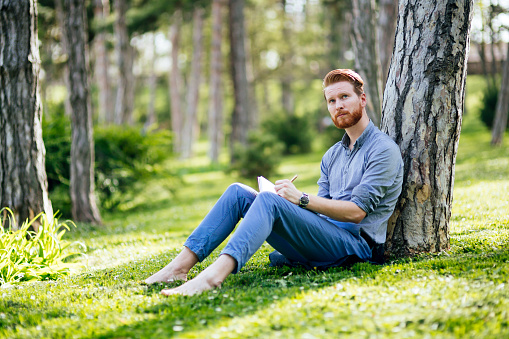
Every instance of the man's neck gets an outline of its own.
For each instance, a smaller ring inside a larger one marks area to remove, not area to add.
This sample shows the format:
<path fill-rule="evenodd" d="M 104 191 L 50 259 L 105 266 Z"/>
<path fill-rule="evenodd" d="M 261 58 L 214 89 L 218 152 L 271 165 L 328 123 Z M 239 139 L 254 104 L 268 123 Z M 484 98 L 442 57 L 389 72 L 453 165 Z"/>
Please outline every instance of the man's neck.
<path fill-rule="evenodd" d="M 345 131 L 348 135 L 350 140 L 349 149 L 352 150 L 354 145 L 356 141 L 362 134 L 366 128 L 369 124 L 370 121 L 365 111 L 364 110 L 362 118 L 360 119 L 358 123 L 351 127 L 345 129 Z"/>

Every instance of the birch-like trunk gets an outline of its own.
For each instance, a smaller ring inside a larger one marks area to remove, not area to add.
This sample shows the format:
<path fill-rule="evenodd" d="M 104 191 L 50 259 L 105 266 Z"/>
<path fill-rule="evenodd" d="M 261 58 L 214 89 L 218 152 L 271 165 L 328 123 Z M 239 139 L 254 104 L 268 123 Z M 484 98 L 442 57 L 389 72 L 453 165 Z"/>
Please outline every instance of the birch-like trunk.
<path fill-rule="evenodd" d="M 378 46 L 375 4 L 375 0 L 352 0 L 352 12 L 353 16 L 351 40 L 355 56 L 355 68 L 364 81 L 364 89 L 367 99 L 366 112 L 375 125 L 379 126 L 381 118 L 381 103 L 382 99 L 381 70 L 378 52 Z"/>
<path fill-rule="evenodd" d="M 498 94 L 497 104 L 496 109 L 495 116 L 492 129 L 492 137 L 491 144 L 497 146 L 501 145 L 503 140 L 504 133 L 507 127 L 507 123 L 509 111 L 509 42 L 506 47 L 508 48 L 503 68 L 501 88 Z"/>
<path fill-rule="evenodd" d="M 387 79 L 394 43 L 397 18 L 398 0 L 380 0 L 379 2 L 378 33 L 378 37 L 379 53 L 382 77 L 382 91 L 384 90 Z"/>
<path fill-rule="evenodd" d="M 233 156 L 233 151 L 235 143 L 246 144 L 249 121 L 250 109 L 249 86 L 247 77 L 246 62 L 245 37 L 244 16 L 244 0 L 229 0 L 229 12 L 230 18 L 229 23 L 231 68 L 234 91 L 234 108 L 232 118 L 232 130 L 230 144 L 232 157 L 231 158 L 232 162 L 235 160 Z"/>
<path fill-rule="evenodd" d="M 16 228 L 27 219 L 31 219 L 41 212 L 45 212 L 49 218 L 53 217 L 52 205 L 48 197 L 47 184 L 47 178 L 45 168 L 45 149 L 43 141 L 41 124 L 42 114 L 39 82 L 40 64 L 39 49 L 37 45 L 37 5 L 35 0 L 27 1 L 14 1 L 0 0 L 0 208 L 9 207 L 14 213 L 18 225 L 12 225 Z M 38 225 L 33 226 L 37 231 Z"/>
<path fill-rule="evenodd" d="M 473 10 L 473 0 L 453 0 L 433 2 L 425 2 L 417 0 L 400 0 L 395 47 L 384 96 L 383 107 L 382 130 L 391 136 L 401 148 L 404 164 L 404 177 L 402 193 L 392 216 L 389 221 L 386 252 L 400 256 L 425 252 L 437 252 L 449 249 L 449 221 L 451 214 L 454 178 L 454 168 L 460 133 L 463 108 L 470 26 Z"/>
<path fill-rule="evenodd" d="M 172 16 L 172 22 L 169 29 L 169 39 L 171 43 L 171 70 L 169 73 L 169 87 L 171 114 L 172 131 L 174 136 L 173 140 L 174 150 L 175 153 L 181 153 L 183 120 L 181 93 L 182 85 L 183 83 L 181 73 L 179 67 L 179 59 L 180 31 L 180 27 L 182 23 L 182 13 L 180 9 L 177 9 Z"/>
<path fill-rule="evenodd" d="M 116 16 L 115 27 L 116 49 L 118 69 L 118 81 L 116 102 L 115 109 L 115 124 L 132 124 L 133 120 L 132 116 L 133 110 L 134 85 L 133 64 L 134 52 L 130 42 L 126 21 L 126 13 L 128 8 L 126 0 L 115 0 L 115 6 Z"/>
<path fill-rule="evenodd" d="M 223 68 L 222 65 L 222 55 L 221 51 L 222 39 L 222 16 L 223 0 L 213 0 L 211 17 L 212 19 L 212 33 L 210 71 L 210 96 L 208 120 L 208 130 L 210 145 L 209 155 L 212 162 L 217 163 L 219 159 L 220 150 L 223 143 L 223 109 L 222 84 L 221 77 Z"/>
<path fill-rule="evenodd" d="M 69 91 L 72 110 L 71 120 L 72 126 L 71 159 L 70 184 L 70 191 L 72 207 L 72 216 L 75 221 L 101 224 L 101 218 L 96 203 L 94 191 L 94 149 L 92 119 L 92 114 L 90 100 L 90 92 L 88 78 L 88 69 L 86 29 L 86 14 L 84 2 L 80 0 L 63 0 L 64 30 L 68 44 Z"/>
<path fill-rule="evenodd" d="M 108 73 L 109 63 L 106 42 L 106 35 L 103 27 L 109 14 L 109 0 L 95 0 L 94 13 L 95 19 L 101 27 L 95 36 L 94 40 L 95 62 L 95 78 L 98 88 L 98 118 L 101 123 L 112 123 L 114 119 L 111 102 L 111 96 L 110 81 Z"/>
<path fill-rule="evenodd" d="M 192 154 L 192 146 L 196 137 L 195 127 L 197 123 L 197 105 L 199 101 L 199 92 L 201 80 L 201 70 L 203 43 L 203 21 L 204 11 L 202 7 L 196 6 L 193 12 L 193 54 L 191 64 L 191 69 L 189 75 L 186 103 L 186 113 L 184 121 L 183 138 L 181 158 L 189 158 Z"/>

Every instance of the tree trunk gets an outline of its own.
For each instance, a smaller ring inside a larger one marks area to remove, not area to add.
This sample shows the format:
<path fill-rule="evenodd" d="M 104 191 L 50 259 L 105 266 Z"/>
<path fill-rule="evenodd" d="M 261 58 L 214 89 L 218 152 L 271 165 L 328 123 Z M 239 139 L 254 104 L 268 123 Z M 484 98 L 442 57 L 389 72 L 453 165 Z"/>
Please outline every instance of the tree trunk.
<path fill-rule="evenodd" d="M 398 0 L 380 0 L 379 3 L 378 33 L 378 40 L 380 61 L 382 76 L 382 91 L 384 90 L 387 79 L 394 43 L 397 18 Z"/>
<path fill-rule="evenodd" d="M 115 26 L 116 48 L 118 68 L 118 83 L 115 110 L 115 120 L 116 124 L 133 124 L 132 116 L 133 106 L 134 86 L 133 63 L 134 52 L 131 46 L 126 23 L 126 13 L 128 8 L 126 0 L 115 0 L 115 6 L 116 16 Z"/>
<path fill-rule="evenodd" d="M 68 43 L 66 40 L 65 34 L 63 33 L 64 29 L 63 25 L 64 21 L 64 16 L 62 6 L 62 0 L 55 0 L 55 10 L 58 23 L 59 23 L 59 27 L 61 31 L 61 42 L 60 40 L 63 55 L 67 55 Z M 72 109 L 70 101 L 70 95 L 68 92 L 64 100 L 64 106 L 65 114 L 69 117 L 72 113 Z M 69 76 L 69 72 L 67 64 L 64 64 L 62 73 L 63 81 L 65 85 L 66 89 L 70 88 L 68 82 Z"/>
<path fill-rule="evenodd" d="M 234 90 L 234 108 L 232 118 L 232 130 L 230 142 L 231 152 L 231 158 L 232 162 L 235 160 L 233 156 L 233 151 L 235 143 L 246 144 L 247 140 L 248 125 L 250 112 L 249 100 L 249 86 L 247 78 L 246 64 L 245 39 L 244 14 L 243 12 L 244 6 L 244 0 L 229 0 L 229 11 L 230 19 L 229 21 L 231 70 Z"/>
<path fill-rule="evenodd" d="M 98 102 L 98 120 L 102 123 L 113 123 L 114 119 L 110 97 L 111 97 L 110 82 L 108 72 L 109 64 L 106 43 L 106 38 L 103 26 L 104 25 L 109 14 L 109 0 L 95 0 L 94 15 L 97 22 L 101 26 L 94 39 L 95 61 L 95 78 L 97 83 L 99 99 Z"/>
<path fill-rule="evenodd" d="M 155 70 L 155 65 L 157 57 L 156 53 L 155 34 L 150 32 L 150 43 L 151 55 L 149 69 L 148 82 L 147 86 L 149 91 L 149 100 L 146 119 L 144 126 L 144 130 L 148 131 L 152 125 L 156 123 L 155 107 L 156 95 L 157 82 L 157 78 Z"/>
<path fill-rule="evenodd" d="M 0 154 L 0 208 L 8 207 L 12 210 L 19 225 L 12 225 L 16 228 L 27 219 L 33 219 L 38 213 L 43 212 L 52 220 L 53 214 L 52 206 L 48 197 L 47 184 L 47 178 L 45 168 L 45 149 L 43 141 L 41 124 L 42 112 L 39 83 L 40 63 L 39 50 L 37 44 L 37 5 L 35 0 L 27 1 L 14 1 L 0 0 Z M 38 225 L 34 225 L 34 229 L 38 230 Z"/>
<path fill-rule="evenodd" d="M 68 55 L 69 81 L 69 90 L 72 109 L 72 133 L 71 154 L 70 189 L 72 208 L 72 214 L 75 221 L 97 224 L 101 223 L 99 211 L 96 204 L 94 192 L 94 152 L 92 118 L 88 77 L 88 67 L 86 39 L 86 13 L 83 1 L 77 0 L 64 0 L 64 33 L 69 44 Z"/>
<path fill-rule="evenodd" d="M 293 115 L 295 110 L 294 103 L 295 102 L 292 89 L 293 77 L 293 64 L 292 59 L 294 55 L 292 44 L 292 32 L 289 30 L 292 25 L 291 20 L 286 12 L 286 0 L 282 0 L 282 18 L 283 22 L 282 29 L 282 35 L 283 39 L 281 49 L 281 68 L 282 74 L 280 75 L 281 87 L 281 102 L 284 112 L 289 115 Z"/>
<path fill-rule="evenodd" d="M 182 149 L 182 158 L 189 158 L 192 154 L 192 146 L 196 138 L 195 127 L 197 123 L 197 105 L 199 101 L 199 92 L 201 81 L 201 70 L 203 43 L 203 21 L 204 11 L 202 7 L 196 6 L 193 12 L 193 54 L 191 64 L 191 68 L 189 76 L 186 104 L 186 114 L 184 124 L 184 129 Z"/>
<path fill-rule="evenodd" d="M 454 168 L 461 126 L 470 27 L 473 10 L 473 0 L 452 0 L 436 2 L 424 2 L 416 0 L 403 0 L 400 2 L 394 54 L 392 58 L 383 104 L 382 130 L 391 136 L 400 146 L 405 167 L 402 192 L 393 215 L 389 221 L 386 249 L 389 254 L 401 256 L 429 252 L 437 252 L 449 249 L 449 221 L 451 212 L 454 178 Z"/>
<path fill-rule="evenodd" d="M 180 28 L 182 21 L 182 13 L 180 9 L 177 9 L 172 17 L 172 22 L 169 31 L 169 39 L 171 43 L 171 70 L 169 74 L 169 88 L 171 104 L 171 117 L 172 129 L 174 136 L 174 153 L 181 153 L 183 120 L 181 93 L 182 85 L 183 82 L 179 67 Z"/>
<path fill-rule="evenodd" d="M 355 56 L 355 66 L 356 70 L 364 80 L 364 88 L 367 98 L 366 112 L 375 125 L 380 126 L 381 106 L 381 70 L 378 52 L 378 41 L 375 20 L 376 16 L 374 0 L 352 0 L 352 9 L 353 19 L 351 35 L 352 44 Z"/>
<path fill-rule="evenodd" d="M 222 70 L 222 55 L 221 51 L 222 35 L 222 16 L 223 0 L 213 0 L 212 5 L 212 33 L 210 71 L 210 95 L 208 124 L 208 130 L 210 145 L 209 155 L 212 162 L 217 163 L 219 159 L 220 150 L 223 143 L 223 111 L 222 84 L 221 80 Z"/>
<path fill-rule="evenodd" d="M 508 51 L 507 49 L 506 59 L 504 63 L 501 87 L 498 96 L 495 117 L 492 130 L 492 136 L 491 145 L 498 146 L 502 144 L 504 133 L 507 127 L 507 122 L 509 111 L 509 42 L 507 45 Z"/>

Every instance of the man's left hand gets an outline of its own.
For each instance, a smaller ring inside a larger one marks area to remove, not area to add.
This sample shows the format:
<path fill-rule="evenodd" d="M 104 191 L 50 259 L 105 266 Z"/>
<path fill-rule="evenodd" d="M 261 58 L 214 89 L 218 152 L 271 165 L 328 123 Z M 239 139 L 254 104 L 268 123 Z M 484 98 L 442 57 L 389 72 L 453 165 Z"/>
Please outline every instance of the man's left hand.
<path fill-rule="evenodd" d="M 275 188 L 276 192 L 278 195 L 295 204 L 298 205 L 300 201 L 300 197 L 302 196 L 302 192 L 296 189 L 294 185 L 291 181 L 287 179 L 282 179 L 284 180 L 279 180 L 275 182 Z"/>

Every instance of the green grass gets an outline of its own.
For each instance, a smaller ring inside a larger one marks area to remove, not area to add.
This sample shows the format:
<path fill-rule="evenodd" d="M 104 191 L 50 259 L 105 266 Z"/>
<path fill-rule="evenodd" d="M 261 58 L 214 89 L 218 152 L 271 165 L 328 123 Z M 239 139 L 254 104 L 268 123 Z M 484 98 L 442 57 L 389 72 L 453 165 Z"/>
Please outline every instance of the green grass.
<path fill-rule="evenodd" d="M 451 249 L 447 252 L 394 261 L 384 266 L 357 264 L 350 269 L 336 268 L 323 272 L 284 268 L 269 268 L 267 255 L 271 249 L 267 244 L 251 259 L 241 273 L 228 278 L 221 289 L 190 297 L 175 296 L 165 297 L 158 293 L 166 285 L 144 286 L 139 282 L 159 269 L 178 253 L 185 238 L 207 212 L 224 189 L 235 179 L 222 172 L 222 166 L 210 166 L 207 161 L 205 145 L 201 143 L 197 159 L 183 163 L 169 163 L 183 173 L 184 183 L 175 198 L 157 189 L 165 182 L 152 182 L 131 211 L 104 216 L 105 227 L 82 225 L 65 236 L 69 241 L 82 240 L 88 246 L 87 256 L 74 260 L 86 265 L 80 273 L 55 281 L 30 283 L 0 290 L 0 338 L 169 338 L 242 338 L 246 337 L 321 338 L 339 337 L 352 338 L 397 338 L 418 337 L 461 338 L 509 338 L 509 135 L 505 136 L 504 147 L 494 149 L 489 146 L 490 134 L 478 121 L 476 109 L 479 78 L 469 78 L 467 104 L 470 109 L 465 117 L 457 162 L 453 210 L 451 220 Z M 321 154 L 317 152 L 310 155 L 291 156 L 284 159 L 279 171 L 280 177 L 289 177 L 299 172 L 298 188 L 315 194 Z M 191 271 L 192 278 L 217 256 L 218 251 Z"/>

